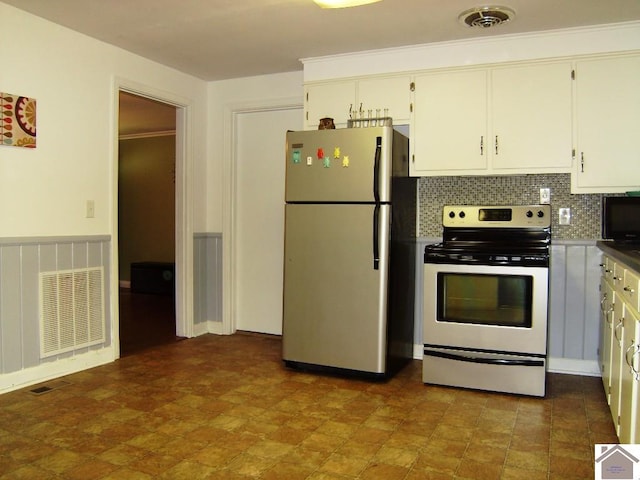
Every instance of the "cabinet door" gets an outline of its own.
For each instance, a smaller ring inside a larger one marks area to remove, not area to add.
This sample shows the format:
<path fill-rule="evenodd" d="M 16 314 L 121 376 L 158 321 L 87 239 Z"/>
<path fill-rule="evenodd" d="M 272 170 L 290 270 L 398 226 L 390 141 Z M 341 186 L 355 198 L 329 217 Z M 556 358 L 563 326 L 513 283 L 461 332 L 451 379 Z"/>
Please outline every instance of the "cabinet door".
<path fill-rule="evenodd" d="M 614 283 L 615 267 L 615 261 L 612 259 L 608 257 L 604 257 L 604 276 L 612 283 Z"/>
<path fill-rule="evenodd" d="M 631 396 L 632 399 L 630 425 L 631 423 L 631 439 L 628 443 L 640 444 L 640 412 L 637 411 L 640 407 L 640 323 L 640 317 L 634 313 L 635 344 L 636 348 L 628 355 L 629 361 L 629 370 L 632 377 L 632 382 L 633 388 Z"/>
<path fill-rule="evenodd" d="M 601 284 L 601 299 L 600 330 L 599 360 L 603 385 L 607 401 L 610 405 L 611 375 L 611 358 L 613 335 L 612 330 L 613 308 L 614 293 L 610 284 L 606 281 L 606 277 L 602 277 Z"/>
<path fill-rule="evenodd" d="M 637 145 L 638 129 L 640 122 L 640 90 L 638 80 L 640 76 L 640 56 L 624 56 L 619 57 L 582 60 L 576 63 L 576 99 L 577 151 L 576 166 L 572 180 L 572 191 L 576 193 L 601 193 L 637 190 L 640 185 L 640 150 Z"/>
<path fill-rule="evenodd" d="M 355 101 L 356 97 L 355 90 L 355 81 L 347 81 L 343 82 L 332 82 L 328 83 L 307 85 L 305 88 L 305 129 L 317 129 L 320 119 L 328 117 L 333 118 L 336 127 L 345 127 L 349 116 L 349 110 L 352 105 L 355 109 Z"/>
<path fill-rule="evenodd" d="M 635 310 L 640 311 L 640 297 L 638 294 L 638 290 L 640 286 L 640 278 L 638 274 L 633 271 L 629 269 L 625 269 L 622 282 L 622 287 L 623 295 L 625 299 Z"/>
<path fill-rule="evenodd" d="M 519 170 L 526 169 L 527 173 L 538 171 L 547 173 L 552 172 L 570 172 L 572 160 L 572 92 L 571 63 L 564 63 L 527 65 L 505 68 L 496 68 L 491 71 L 491 92 L 492 132 L 491 137 L 492 167 L 496 170 Z"/>
<path fill-rule="evenodd" d="M 386 111 L 388 116 L 392 118 L 395 125 L 404 124 L 408 124 L 410 119 L 410 111 L 411 95 L 410 86 L 411 80 L 409 76 L 364 79 L 358 81 L 358 106 L 362 105 L 363 112 L 372 111 L 372 116 L 384 116 Z"/>
<path fill-rule="evenodd" d="M 470 70 L 468 71 L 444 72 L 421 75 L 415 78 L 413 130 L 412 175 L 457 175 L 486 173 L 488 153 L 487 124 L 487 70 Z"/>
<path fill-rule="evenodd" d="M 625 444 L 634 443 L 637 435 L 636 433 L 638 385 L 634 371 L 637 367 L 637 361 L 634 357 L 638 350 L 637 337 L 637 327 L 638 319 L 632 310 L 625 305 L 623 311 L 623 351 L 620 394 L 620 421 L 619 438 L 620 442 Z"/>
<path fill-rule="evenodd" d="M 623 371 L 624 337 L 624 302 L 618 297 L 617 292 L 614 298 L 614 305 L 612 323 L 612 333 L 613 337 L 611 355 L 611 383 L 610 408 L 616 432 L 619 436 L 620 430 L 621 385 L 621 376 Z"/>

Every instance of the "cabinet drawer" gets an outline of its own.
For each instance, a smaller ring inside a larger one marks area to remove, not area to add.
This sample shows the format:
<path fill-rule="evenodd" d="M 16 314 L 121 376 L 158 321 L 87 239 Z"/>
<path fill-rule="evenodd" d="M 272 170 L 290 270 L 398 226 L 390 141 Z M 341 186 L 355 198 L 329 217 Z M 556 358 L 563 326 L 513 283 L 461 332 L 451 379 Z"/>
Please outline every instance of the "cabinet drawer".
<path fill-rule="evenodd" d="M 605 256 L 602 261 L 601 268 L 602 266 L 602 274 L 605 279 L 612 285 L 614 284 L 613 276 L 614 277 L 615 262 L 612 258 Z"/>
<path fill-rule="evenodd" d="M 638 293 L 638 289 L 640 285 L 640 277 L 634 272 L 628 269 L 625 269 L 624 274 L 622 285 L 622 294 L 625 299 L 630 305 L 634 310 L 639 311 L 640 309 L 640 305 Z"/>
<path fill-rule="evenodd" d="M 621 289 L 623 285 L 624 276 L 626 271 L 626 267 L 621 264 L 616 262 L 612 262 L 611 275 L 611 279 L 615 289 Z"/>

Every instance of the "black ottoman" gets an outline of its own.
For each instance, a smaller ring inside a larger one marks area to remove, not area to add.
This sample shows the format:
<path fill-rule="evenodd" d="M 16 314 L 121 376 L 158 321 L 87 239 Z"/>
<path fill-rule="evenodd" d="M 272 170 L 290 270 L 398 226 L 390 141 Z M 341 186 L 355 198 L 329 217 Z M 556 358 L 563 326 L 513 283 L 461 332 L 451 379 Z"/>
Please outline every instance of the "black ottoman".
<path fill-rule="evenodd" d="M 131 293 L 139 293 L 163 295 L 173 295 L 175 290 L 175 264 L 166 262 L 137 262 L 131 264 Z"/>

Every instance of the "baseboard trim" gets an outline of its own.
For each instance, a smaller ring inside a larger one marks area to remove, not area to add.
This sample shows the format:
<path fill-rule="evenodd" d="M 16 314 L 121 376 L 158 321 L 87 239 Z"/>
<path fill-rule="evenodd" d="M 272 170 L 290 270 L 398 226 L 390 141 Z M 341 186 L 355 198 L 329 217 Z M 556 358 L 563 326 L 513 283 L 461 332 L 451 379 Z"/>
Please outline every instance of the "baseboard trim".
<path fill-rule="evenodd" d="M 423 359 L 424 351 L 424 345 L 420 344 L 414 344 L 413 353 L 413 358 L 416 360 L 421 360 Z"/>
<path fill-rule="evenodd" d="M 597 360 L 587 360 L 575 359 L 557 358 L 549 357 L 547 364 L 547 371 L 551 373 L 557 373 L 587 376 L 595 376 L 600 377 L 601 375 Z"/>
<path fill-rule="evenodd" d="M 112 347 L 107 347 L 99 350 L 91 351 L 71 357 L 60 359 L 54 362 L 46 363 L 33 367 L 10 373 L 0 375 L 0 394 L 16 390 L 88 369 L 113 362 L 115 359 L 115 353 Z"/>
<path fill-rule="evenodd" d="M 207 333 L 219 335 L 227 335 L 227 332 L 224 331 L 224 327 L 223 322 L 210 320 L 205 323 L 196 324 L 195 327 L 195 332 L 194 330 L 195 335 L 203 334 Z"/>

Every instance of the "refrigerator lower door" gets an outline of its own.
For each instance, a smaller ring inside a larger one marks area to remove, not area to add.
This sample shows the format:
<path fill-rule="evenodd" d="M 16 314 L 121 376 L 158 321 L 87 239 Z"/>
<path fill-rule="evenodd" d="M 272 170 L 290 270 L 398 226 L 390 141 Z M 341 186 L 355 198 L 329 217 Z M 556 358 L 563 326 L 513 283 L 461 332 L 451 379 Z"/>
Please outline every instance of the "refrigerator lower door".
<path fill-rule="evenodd" d="M 313 204 L 287 204 L 285 208 L 285 239 L 283 329 L 283 360 L 290 362 L 379 374 L 385 374 L 386 362 L 388 250 L 389 246 L 391 205 L 350 204 L 349 205 Z M 378 262 L 374 249 L 377 245 Z"/>

